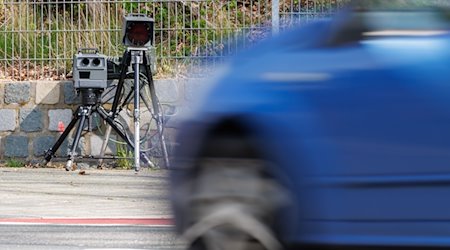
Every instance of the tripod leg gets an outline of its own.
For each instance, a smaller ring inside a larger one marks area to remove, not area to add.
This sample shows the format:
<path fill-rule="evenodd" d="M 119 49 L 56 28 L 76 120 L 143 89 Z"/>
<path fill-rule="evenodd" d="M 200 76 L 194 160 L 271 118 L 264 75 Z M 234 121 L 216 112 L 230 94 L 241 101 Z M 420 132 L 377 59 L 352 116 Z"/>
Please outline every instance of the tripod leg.
<path fill-rule="evenodd" d="M 78 146 L 81 135 L 87 115 L 88 110 L 82 110 L 81 113 L 82 111 L 80 122 L 77 129 L 70 152 L 69 153 L 69 158 L 67 162 L 65 167 L 66 171 L 70 171 L 72 167 L 76 154 L 76 150 Z"/>
<path fill-rule="evenodd" d="M 163 117 L 159 105 L 154 84 L 153 77 L 149 69 L 149 66 L 145 56 L 144 57 L 144 65 L 145 71 L 148 81 L 151 98 L 153 109 L 155 113 L 156 117 L 157 127 L 158 132 L 162 151 L 166 168 L 169 168 L 170 166 L 169 158 L 167 149 L 163 132 L 164 128 L 163 127 L 164 122 L 163 121 Z"/>
<path fill-rule="evenodd" d="M 117 114 L 117 109 L 121 98 L 120 97 L 122 91 L 125 78 L 130 58 L 130 53 L 127 51 L 125 51 L 122 60 L 120 67 L 120 75 L 114 99 L 111 110 L 111 112 L 115 117 Z"/>
<path fill-rule="evenodd" d="M 109 125 L 108 124 L 105 134 L 105 139 L 104 139 L 100 153 L 100 158 L 98 162 L 98 168 L 100 168 L 102 166 L 103 162 L 103 157 L 105 153 L 110 136 L 112 129 L 113 128 Z"/>
<path fill-rule="evenodd" d="M 111 127 L 127 144 L 133 151 L 134 149 L 134 144 L 119 127 L 115 124 L 114 119 L 110 116 L 100 107 L 96 109 L 96 111 L 100 116 L 100 117 L 108 123 Z M 140 158 L 148 165 L 152 168 L 156 167 L 155 166 L 145 154 L 141 152 L 140 154 Z"/>
<path fill-rule="evenodd" d="M 159 137 L 163 153 L 164 160 L 166 168 L 169 168 L 170 166 L 170 165 L 167 148 L 166 146 L 165 139 L 163 132 L 163 125 L 162 121 L 159 121 L 157 125 Z"/>
<path fill-rule="evenodd" d="M 44 157 L 43 165 L 47 164 L 53 157 L 56 152 L 59 148 L 68 135 L 75 125 L 79 118 L 79 116 L 75 114 L 73 118 L 67 127 L 61 135 L 53 146 L 45 152 Z M 78 110 L 77 113 L 79 112 Z"/>

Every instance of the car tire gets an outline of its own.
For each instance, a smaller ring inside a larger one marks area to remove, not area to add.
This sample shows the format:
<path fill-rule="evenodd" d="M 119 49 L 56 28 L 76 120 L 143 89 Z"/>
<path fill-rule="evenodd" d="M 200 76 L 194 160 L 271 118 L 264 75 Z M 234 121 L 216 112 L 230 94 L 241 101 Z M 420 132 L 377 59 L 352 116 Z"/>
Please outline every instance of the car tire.
<path fill-rule="evenodd" d="M 191 183 L 191 191 L 187 197 L 190 221 L 189 226 L 184 232 L 183 237 L 187 242 L 190 250 L 223 250 L 227 249 L 240 250 L 278 250 L 283 248 L 273 229 L 276 222 L 275 214 L 279 208 L 289 202 L 287 192 L 268 172 L 268 162 L 258 157 L 234 157 L 228 152 L 221 151 L 214 154 L 200 157 L 196 162 L 195 176 Z M 221 143 L 214 139 L 215 143 Z"/>

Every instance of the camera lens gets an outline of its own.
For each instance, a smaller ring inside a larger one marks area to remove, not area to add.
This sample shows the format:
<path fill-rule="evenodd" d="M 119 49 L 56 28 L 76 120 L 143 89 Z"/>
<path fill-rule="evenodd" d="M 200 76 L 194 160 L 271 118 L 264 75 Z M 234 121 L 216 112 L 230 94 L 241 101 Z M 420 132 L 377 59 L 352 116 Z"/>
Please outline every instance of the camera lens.
<path fill-rule="evenodd" d="M 94 58 L 92 62 L 94 66 L 99 66 L 101 62 L 99 58 L 95 58 L 95 60 Z"/>
<path fill-rule="evenodd" d="M 89 65 L 90 61 L 88 58 L 84 58 L 84 60 L 83 58 L 81 62 L 83 66 L 85 66 Z"/>
<path fill-rule="evenodd" d="M 128 39 L 132 44 L 134 46 L 142 46 L 149 42 L 151 37 L 150 38 L 151 29 L 149 25 L 149 24 L 142 22 L 131 22 L 127 28 L 127 35 Z"/>

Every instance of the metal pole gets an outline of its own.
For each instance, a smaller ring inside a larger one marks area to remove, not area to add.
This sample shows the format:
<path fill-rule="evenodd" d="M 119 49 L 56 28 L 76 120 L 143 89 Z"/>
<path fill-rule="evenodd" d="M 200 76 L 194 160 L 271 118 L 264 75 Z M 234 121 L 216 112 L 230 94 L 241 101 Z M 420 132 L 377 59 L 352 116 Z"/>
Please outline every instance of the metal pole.
<path fill-rule="evenodd" d="M 279 16 L 280 12 L 279 7 L 279 0 L 272 0 L 272 35 L 277 35 L 279 32 Z"/>
<path fill-rule="evenodd" d="M 143 49 L 135 50 L 131 50 L 132 58 L 132 62 L 134 65 L 134 131 L 134 161 L 135 171 L 140 171 L 140 76 L 139 78 L 140 72 L 140 65 L 143 61 Z"/>
<path fill-rule="evenodd" d="M 136 60 L 134 66 L 134 121 L 134 137 L 134 147 L 135 145 L 134 152 L 134 159 L 135 171 L 139 171 L 140 169 L 140 132 L 140 119 L 139 106 L 140 98 L 139 91 L 140 93 L 139 75 L 140 71 L 139 66 L 139 60 L 140 56 L 138 55 L 134 55 L 136 56 Z"/>

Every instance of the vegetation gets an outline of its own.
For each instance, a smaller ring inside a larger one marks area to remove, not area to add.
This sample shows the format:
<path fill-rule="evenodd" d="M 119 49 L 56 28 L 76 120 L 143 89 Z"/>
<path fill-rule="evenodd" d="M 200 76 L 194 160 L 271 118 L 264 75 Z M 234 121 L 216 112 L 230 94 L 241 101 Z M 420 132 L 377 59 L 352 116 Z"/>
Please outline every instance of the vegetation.
<path fill-rule="evenodd" d="M 25 167 L 25 163 L 21 160 L 19 160 L 14 158 L 10 158 L 6 160 L 5 166 L 9 168 L 21 168 Z"/>
<path fill-rule="evenodd" d="M 235 33 L 239 33 L 250 41 L 256 41 L 267 35 L 257 27 L 270 26 L 271 10 L 271 1 L 243 0 L 167 1 L 110 1 L 106 2 L 92 1 L 76 1 L 64 2 L 41 0 L 28 1 L 12 0 L 0 0 L 0 58 L 8 59 L 0 67 L 0 78 L 32 79 L 41 77 L 50 78 L 64 78 L 66 73 L 71 67 L 71 58 L 79 47 L 98 47 L 102 53 L 113 56 L 121 55 L 123 49 L 120 34 L 123 15 L 127 13 L 142 13 L 155 17 L 155 42 L 159 71 L 163 73 L 173 73 L 173 61 L 185 62 L 194 57 L 222 56 L 234 46 L 225 49 L 225 44 L 236 41 Z M 280 0 L 281 10 L 329 12 L 347 0 Z"/>
<path fill-rule="evenodd" d="M 120 169 L 132 169 L 133 165 L 133 161 L 129 158 L 133 157 L 133 153 L 132 152 L 128 150 L 127 145 L 117 143 L 117 155 L 119 158 L 116 162 L 116 167 Z"/>

